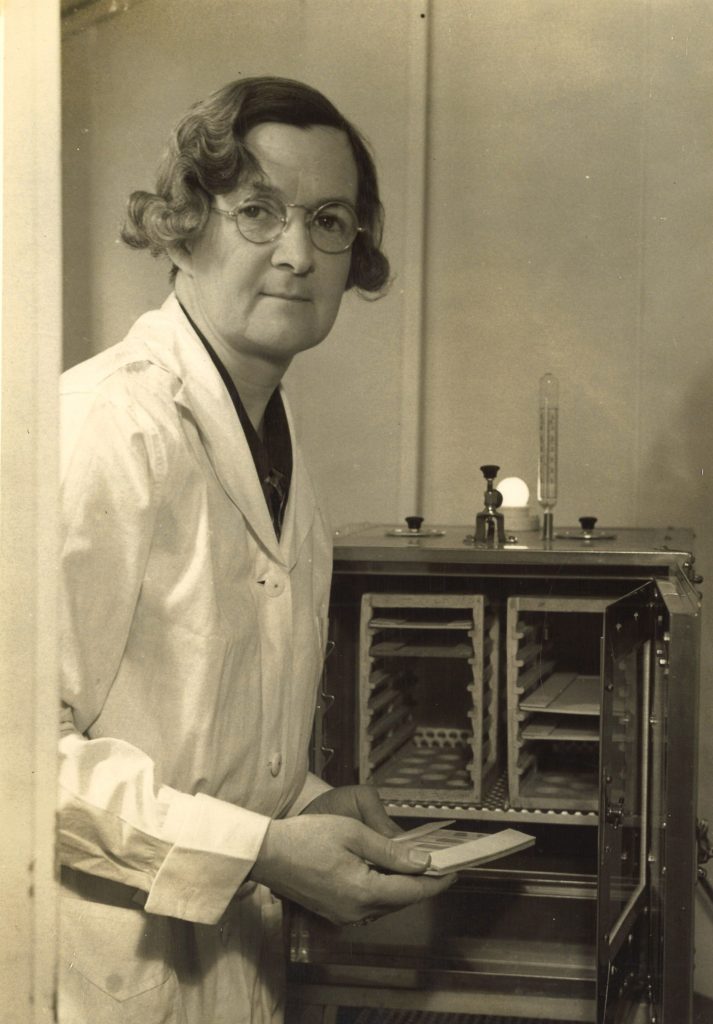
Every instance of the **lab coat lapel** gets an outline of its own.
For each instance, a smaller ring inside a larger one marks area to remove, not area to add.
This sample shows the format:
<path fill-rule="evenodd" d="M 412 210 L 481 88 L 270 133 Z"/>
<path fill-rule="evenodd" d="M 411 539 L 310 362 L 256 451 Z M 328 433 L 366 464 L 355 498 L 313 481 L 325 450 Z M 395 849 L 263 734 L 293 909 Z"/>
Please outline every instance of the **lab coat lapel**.
<path fill-rule="evenodd" d="M 292 479 L 289 498 L 283 527 L 281 549 L 287 567 L 291 570 L 296 563 L 303 543 L 312 526 L 316 507 L 316 499 L 313 485 L 303 459 L 301 450 L 295 439 L 294 423 L 289 403 L 283 389 L 281 389 L 282 396 L 287 418 L 292 443 L 293 463 Z"/>
<path fill-rule="evenodd" d="M 231 500 L 245 517 L 253 531 L 272 556 L 282 563 L 284 559 L 272 523 L 247 441 L 226 388 L 205 348 L 188 323 L 174 295 L 164 303 L 161 312 L 175 321 L 174 345 L 168 350 L 164 340 L 151 347 L 155 358 L 179 377 L 181 384 L 173 400 L 196 422 L 205 449 L 218 479 Z"/>

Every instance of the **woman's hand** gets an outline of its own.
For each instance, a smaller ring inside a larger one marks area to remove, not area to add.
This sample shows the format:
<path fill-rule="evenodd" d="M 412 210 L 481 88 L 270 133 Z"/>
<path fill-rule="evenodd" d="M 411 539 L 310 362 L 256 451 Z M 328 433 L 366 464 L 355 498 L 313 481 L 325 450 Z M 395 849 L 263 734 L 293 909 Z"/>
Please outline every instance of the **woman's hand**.
<path fill-rule="evenodd" d="M 371 785 L 354 785 L 336 788 L 326 791 L 316 798 L 304 809 L 303 814 L 325 814 L 340 815 L 357 819 L 382 835 L 392 837 L 403 832 L 386 813 L 376 788 Z"/>
<path fill-rule="evenodd" d="M 387 826 L 393 835 L 400 831 L 392 824 L 385 826 L 370 797 L 360 794 L 337 796 L 327 792 L 310 804 L 320 810 L 335 801 L 345 800 L 345 807 L 359 814 L 308 813 L 271 822 L 250 877 L 273 891 L 340 925 L 356 923 L 388 913 L 437 894 L 450 886 L 456 875 L 437 878 L 422 876 L 431 859 L 403 843 L 395 843 L 388 837 L 356 818 L 362 815 L 373 816 L 381 828 Z M 347 787 L 358 791 L 370 787 Z"/>

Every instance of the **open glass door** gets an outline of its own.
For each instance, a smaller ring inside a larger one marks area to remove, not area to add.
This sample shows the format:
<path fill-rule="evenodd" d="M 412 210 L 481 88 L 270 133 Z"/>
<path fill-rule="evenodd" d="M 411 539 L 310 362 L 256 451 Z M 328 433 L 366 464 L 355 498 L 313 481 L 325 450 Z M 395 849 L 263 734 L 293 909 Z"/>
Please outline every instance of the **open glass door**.
<path fill-rule="evenodd" d="M 602 653 L 602 686 L 600 766 L 599 877 L 597 924 L 597 1024 L 612 1024 L 627 1021 L 645 996 L 646 973 L 644 967 L 648 945 L 648 930 L 646 918 L 647 880 L 650 691 L 658 590 L 654 582 L 649 582 L 610 606 L 606 611 Z"/>
<path fill-rule="evenodd" d="M 700 596 L 684 574 L 658 581 L 658 602 L 656 618 L 656 642 L 651 691 L 650 820 L 649 882 L 651 1018 L 662 1024 L 674 1024 L 693 1020 L 694 930 L 691 926 L 697 878 L 696 821 L 699 656 L 700 652 Z"/>

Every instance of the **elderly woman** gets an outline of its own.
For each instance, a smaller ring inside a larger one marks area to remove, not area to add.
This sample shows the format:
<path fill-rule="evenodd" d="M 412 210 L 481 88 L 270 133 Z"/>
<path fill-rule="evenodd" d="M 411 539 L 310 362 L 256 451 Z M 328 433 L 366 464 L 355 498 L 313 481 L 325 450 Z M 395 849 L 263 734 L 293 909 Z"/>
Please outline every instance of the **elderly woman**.
<path fill-rule="evenodd" d="M 67 372 L 63 377 L 62 716 L 59 840 L 62 880 L 60 1021 L 64 1024 L 238 1024 L 282 1019 L 281 896 L 340 923 L 358 922 L 433 895 L 452 881 L 422 876 L 427 863 L 389 839 L 397 830 L 368 786 L 331 790 L 307 770 L 307 751 L 324 648 L 331 565 L 331 537 L 299 450 L 281 380 L 295 355 L 321 343 L 334 323 L 345 289 L 380 290 L 388 278 L 388 264 L 380 249 L 381 209 L 374 166 L 360 134 L 321 94 L 298 82 L 262 77 L 232 83 L 193 108 L 176 128 L 154 193 L 134 192 L 123 237 L 130 245 L 170 257 L 175 289 L 160 309 L 142 316 L 121 343 Z"/>

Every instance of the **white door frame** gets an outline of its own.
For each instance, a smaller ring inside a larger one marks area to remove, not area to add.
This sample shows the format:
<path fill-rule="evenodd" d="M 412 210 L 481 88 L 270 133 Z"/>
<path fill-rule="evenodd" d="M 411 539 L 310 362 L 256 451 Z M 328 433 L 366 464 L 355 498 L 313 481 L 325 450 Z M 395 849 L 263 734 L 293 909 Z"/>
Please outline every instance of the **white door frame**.
<path fill-rule="evenodd" d="M 59 0 L 5 0 L 0 13 L 2 56 L 2 248 L 0 429 L 0 808 L 2 812 L 0 909 L 3 937 L 0 949 L 0 1018 L 14 1024 L 44 1024 L 55 1020 L 56 894 L 54 827 L 56 796 L 57 676 L 56 670 L 57 382 L 61 361 L 60 34 Z"/>

